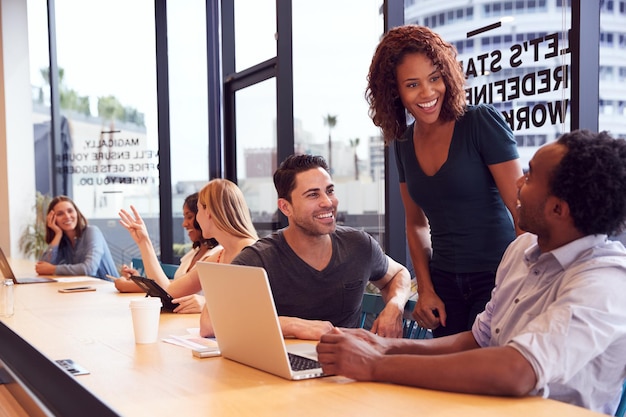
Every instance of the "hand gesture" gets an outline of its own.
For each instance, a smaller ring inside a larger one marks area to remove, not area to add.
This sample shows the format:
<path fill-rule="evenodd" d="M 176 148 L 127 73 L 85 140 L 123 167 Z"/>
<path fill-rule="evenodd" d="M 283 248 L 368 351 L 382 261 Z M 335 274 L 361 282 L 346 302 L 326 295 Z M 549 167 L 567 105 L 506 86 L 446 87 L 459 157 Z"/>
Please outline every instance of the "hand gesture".
<path fill-rule="evenodd" d="M 122 209 L 118 213 L 120 217 L 120 224 L 126 228 L 129 232 L 134 241 L 139 244 L 149 239 L 149 235 L 147 229 L 143 220 L 134 206 L 131 205 L 130 207 L 134 215 L 129 214 L 126 210 Z"/>
<path fill-rule="evenodd" d="M 56 214 L 53 210 L 49 212 L 48 212 L 46 220 L 47 227 L 51 229 L 57 236 L 62 234 L 62 229 L 57 225 L 56 220 Z"/>

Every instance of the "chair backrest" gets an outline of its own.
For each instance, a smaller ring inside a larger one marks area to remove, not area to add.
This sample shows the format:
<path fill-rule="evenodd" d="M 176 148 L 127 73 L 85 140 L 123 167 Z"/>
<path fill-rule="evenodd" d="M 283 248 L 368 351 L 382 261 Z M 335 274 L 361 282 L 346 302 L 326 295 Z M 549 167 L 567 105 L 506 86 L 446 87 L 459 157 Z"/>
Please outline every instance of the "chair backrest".
<path fill-rule="evenodd" d="M 164 272 L 166 276 L 170 279 L 174 279 L 175 274 L 179 265 L 163 263 L 159 263 Z M 141 258 L 132 258 L 131 263 L 132 261 L 132 267 L 137 270 L 140 275 L 145 275 L 145 269 Z"/>
<path fill-rule="evenodd" d="M 132 258 L 131 263 L 131 267 L 138 271 L 138 274 L 142 276 L 143 276 L 145 271 L 144 268 L 143 262 L 141 258 Z"/>
<path fill-rule="evenodd" d="M 625 380 L 622 387 L 622 392 L 621 399 L 619 403 L 618 407 L 615 413 L 615 417 L 624 417 L 626 413 L 626 380 Z"/>
<path fill-rule="evenodd" d="M 176 272 L 177 271 L 179 266 L 174 264 L 161 263 L 160 265 L 164 272 L 166 276 L 170 279 L 174 279 Z"/>
<path fill-rule="evenodd" d="M 371 327 L 371 322 L 378 316 L 385 306 L 385 303 L 381 295 L 376 294 L 366 293 L 363 295 L 360 327 L 365 328 Z M 411 317 L 411 313 L 415 306 L 415 301 L 409 300 L 404 308 L 403 323 L 403 337 L 414 339 L 423 339 L 432 337 L 432 333 L 418 325 Z"/>

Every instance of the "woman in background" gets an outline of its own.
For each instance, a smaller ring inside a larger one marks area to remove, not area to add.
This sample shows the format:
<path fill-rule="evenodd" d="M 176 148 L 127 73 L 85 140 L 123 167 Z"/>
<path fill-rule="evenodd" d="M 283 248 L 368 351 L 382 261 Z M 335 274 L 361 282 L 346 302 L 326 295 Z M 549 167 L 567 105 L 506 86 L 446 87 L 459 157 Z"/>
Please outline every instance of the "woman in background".
<path fill-rule="evenodd" d="M 108 280 L 107 275 L 117 276 L 117 270 L 108 246 L 101 231 L 98 227 L 88 224 L 87 220 L 69 197 L 61 195 L 52 199 L 48 207 L 46 229 L 46 242 L 48 246 L 35 266 L 36 272 L 41 275 L 70 275 L 75 276 L 86 275 Z"/>

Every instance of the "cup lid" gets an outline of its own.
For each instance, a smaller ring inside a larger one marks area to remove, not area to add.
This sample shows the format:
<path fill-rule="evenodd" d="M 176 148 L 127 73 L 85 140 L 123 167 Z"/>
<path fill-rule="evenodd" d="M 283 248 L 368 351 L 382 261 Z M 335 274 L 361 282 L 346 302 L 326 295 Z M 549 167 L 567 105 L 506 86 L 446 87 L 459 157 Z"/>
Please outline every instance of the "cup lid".
<path fill-rule="evenodd" d="M 150 297 L 145 297 L 137 299 L 134 299 L 130 301 L 130 307 L 148 307 L 157 306 L 157 304 L 160 308 L 162 306 L 162 302 L 160 298 L 156 297 L 148 296 Z"/>

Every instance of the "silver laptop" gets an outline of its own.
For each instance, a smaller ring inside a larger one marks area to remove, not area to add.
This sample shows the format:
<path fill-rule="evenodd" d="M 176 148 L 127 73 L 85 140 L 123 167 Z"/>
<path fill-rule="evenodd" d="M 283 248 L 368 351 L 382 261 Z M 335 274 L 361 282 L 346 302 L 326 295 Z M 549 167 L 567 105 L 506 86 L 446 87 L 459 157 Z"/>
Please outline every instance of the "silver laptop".
<path fill-rule="evenodd" d="M 196 267 L 199 273 L 200 280 L 215 333 L 218 346 L 222 356 L 249 366 L 292 380 L 298 380 L 324 376 L 315 351 L 315 344 L 285 344 L 266 272 L 263 268 L 246 266 L 202 262 L 198 262 Z M 308 368 L 297 370 L 292 367 L 293 362 L 306 363 Z"/>
<path fill-rule="evenodd" d="M 14 273 L 1 247 L 0 249 L 0 271 L 5 279 L 12 279 L 15 284 L 43 283 L 57 282 L 56 280 L 51 278 L 41 277 L 27 277 L 17 278 Z"/>

